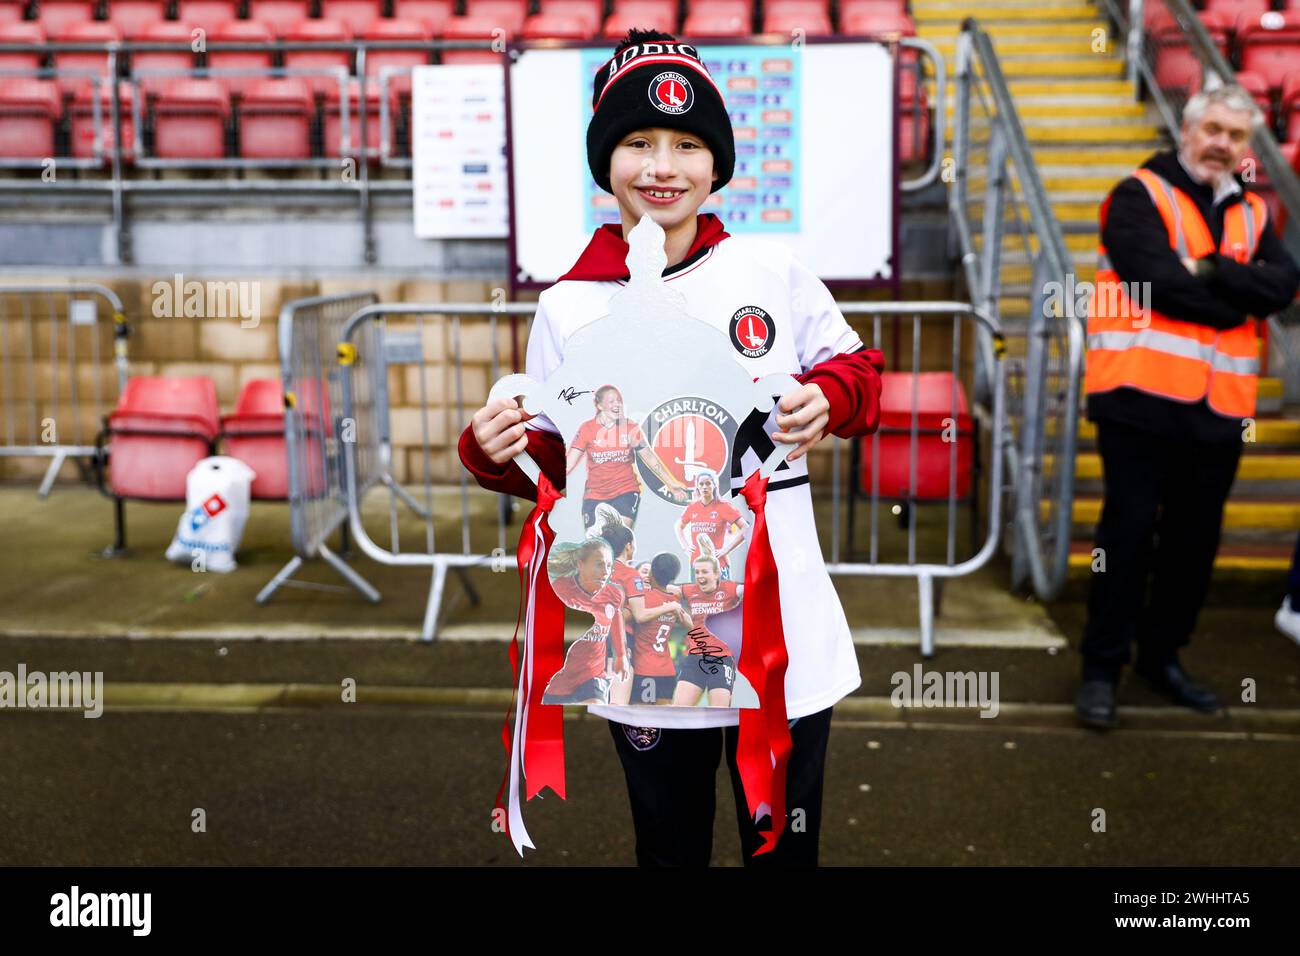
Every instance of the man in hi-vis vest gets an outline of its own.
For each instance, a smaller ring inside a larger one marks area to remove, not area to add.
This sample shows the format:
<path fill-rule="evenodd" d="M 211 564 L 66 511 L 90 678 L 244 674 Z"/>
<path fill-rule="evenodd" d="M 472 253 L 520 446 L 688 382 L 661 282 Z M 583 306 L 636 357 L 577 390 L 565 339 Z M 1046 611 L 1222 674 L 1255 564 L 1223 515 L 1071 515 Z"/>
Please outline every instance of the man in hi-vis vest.
<path fill-rule="evenodd" d="M 1115 726 L 1116 686 L 1136 638 L 1135 670 L 1157 690 L 1181 705 L 1208 712 L 1219 707 L 1214 693 L 1191 680 L 1178 661 L 1178 650 L 1189 642 L 1211 575 L 1219 540 L 1224 504 L 1233 483 L 1244 440 L 1253 440 L 1259 349 L 1256 322 L 1294 301 L 1300 274 L 1275 234 L 1262 198 L 1245 189 L 1237 169 L 1245 155 L 1256 115 L 1251 97 L 1235 85 L 1193 95 L 1184 110 L 1181 148 L 1156 154 L 1114 188 L 1100 206 L 1100 246 L 1094 294 L 1088 317 L 1085 387 L 1088 419 L 1095 421 L 1104 479 L 1104 504 L 1096 535 L 1087 624 L 1082 643 L 1082 678 L 1075 709 L 1083 724 L 1103 728 Z"/>

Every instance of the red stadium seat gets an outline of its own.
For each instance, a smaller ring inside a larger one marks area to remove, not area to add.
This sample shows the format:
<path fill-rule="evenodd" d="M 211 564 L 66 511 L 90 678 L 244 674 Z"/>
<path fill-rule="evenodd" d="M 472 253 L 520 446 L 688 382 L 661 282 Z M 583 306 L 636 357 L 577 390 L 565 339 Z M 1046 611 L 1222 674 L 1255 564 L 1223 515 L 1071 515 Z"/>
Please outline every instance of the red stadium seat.
<path fill-rule="evenodd" d="M 264 22 L 278 37 L 287 38 L 286 33 L 297 24 L 310 16 L 311 0 L 248 0 L 247 9 L 247 19 Z"/>
<path fill-rule="evenodd" d="M 688 13 L 683 24 L 683 33 L 691 37 L 741 37 L 750 35 L 752 28 L 750 20 L 734 13 L 722 13 L 706 12 L 704 13 Z"/>
<path fill-rule="evenodd" d="M 317 94 L 323 94 L 332 88 L 338 89 L 341 83 L 338 71 L 351 76 L 352 70 L 352 53 L 347 50 L 286 50 L 284 54 L 284 64 L 287 69 L 311 70 L 316 72 L 303 77 Z M 302 42 L 337 42 L 351 40 L 351 34 L 345 25 L 337 21 L 327 20 L 303 20 L 288 29 L 284 35 L 285 41 Z"/>
<path fill-rule="evenodd" d="M 132 54 L 131 65 L 132 75 L 138 77 L 140 88 L 149 96 L 157 95 L 167 88 L 188 77 L 183 71 L 192 71 L 195 65 L 195 55 L 192 51 L 192 26 L 174 21 L 160 21 L 148 25 L 140 38 L 141 42 L 164 42 L 180 44 L 184 47 L 175 51 L 140 51 Z M 150 71 L 168 71 L 159 75 L 150 75 Z"/>
<path fill-rule="evenodd" d="M 311 131 L 315 108 L 311 87 L 304 79 L 292 77 L 262 79 L 249 86 L 243 96 L 239 108 L 239 155 L 246 159 L 306 159 L 312 156 Z"/>
<path fill-rule="evenodd" d="M 910 96 L 904 101 L 900 96 L 899 111 L 899 156 L 900 162 L 924 161 L 928 155 L 931 132 L 930 125 L 930 111 L 924 89 L 919 89 L 915 97 Z M 901 71 L 900 76 L 914 76 L 911 71 Z"/>
<path fill-rule="evenodd" d="M 209 377 L 167 378 L 138 376 L 129 379 L 114 411 L 109 415 L 105 435 L 108 440 L 111 491 L 115 497 L 160 500 L 184 500 L 187 474 L 198 461 L 210 454 L 220 429 L 219 412 L 215 385 Z"/>
<path fill-rule="evenodd" d="M 243 51 L 214 49 L 218 42 L 247 43 L 272 43 L 276 39 L 270 27 L 256 20 L 236 20 L 221 24 L 214 29 L 210 37 L 211 44 L 207 56 L 208 68 L 213 71 L 256 70 L 265 75 L 271 73 L 273 53 L 269 49 L 265 51 Z M 240 95 L 253 83 L 262 77 L 252 73 L 228 75 L 218 73 L 212 77 L 232 95 Z"/>
<path fill-rule="evenodd" d="M 768 0 L 763 7 L 764 17 L 779 13 L 784 14 L 793 12 L 815 19 L 821 17 L 830 18 L 830 5 L 828 0 Z"/>
<path fill-rule="evenodd" d="M 95 94 L 87 87 L 76 93 L 70 110 L 72 153 L 76 158 L 93 158 L 95 154 Z M 134 86 L 123 80 L 119 85 L 119 102 L 122 137 L 122 157 L 124 162 L 133 162 L 135 155 L 133 110 Z M 106 85 L 99 90 L 100 132 L 100 150 L 105 165 L 111 164 L 115 132 L 112 120 L 111 88 Z"/>
<path fill-rule="evenodd" d="M 69 24 L 93 21 L 98 0 L 40 0 L 36 8 L 36 19 L 42 26 L 49 37 L 57 37 Z"/>
<path fill-rule="evenodd" d="M 416 20 L 426 24 L 430 29 L 435 37 L 441 36 L 444 25 L 454 14 L 454 3 L 450 0 L 392 0 L 392 19 L 409 20 Z"/>
<path fill-rule="evenodd" d="M 956 426 L 956 498 L 967 498 L 972 492 L 972 470 L 975 438 L 964 387 L 957 381 L 956 422 L 951 422 L 953 374 L 949 372 L 919 372 L 916 388 L 918 440 L 915 495 L 911 494 L 910 437 L 912 422 L 912 372 L 881 374 L 879 461 L 877 488 L 881 497 L 914 500 L 939 500 L 947 498 L 952 477 L 950 458 L 954 441 L 945 441 L 945 429 Z M 870 494 L 873 482 L 872 439 L 863 439 L 863 460 L 860 488 L 865 493 Z"/>
<path fill-rule="evenodd" d="M 154 107 L 154 153 L 161 158 L 192 159 L 219 159 L 225 156 L 225 131 L 230 112 L 229 95 L 224 86 L 211 79 L 185 80 L 160 95 Z"/>
<path fill-rule="evenodd" d="M 386 75 L 388 86 L 402 95 L 409 95 L 411 88 L 411 69 L 415 66 L 428 64 L 430 60 L 430 50 L 414 48 L 408 50 L 396 49 L 378 50 L 367 50 L 365 75 L 379 79 Z M 365 39 L 393 42 L 403 40 L 426 42 L 432 39 L 432 31 L 425 22 L 418 20 L 383 19 L 375 22 L 366 32 Z"/>
<path fill-rule="evenodd" d="M 1279 112 L 1279 121 L 1285 132 L 1284 140 L 1293 142 L 1300 139 L 1300 104 L 1300 70 L 1288 74 L 1284 79 L 1281 90 Z"/>
<path fill-rule="evenodd" d="M 606 38 L 619 38 L 625 36 L 628 29 L 634 27 L 650 29 L 658 29 L 676 35 L 678 26 L 677 5 L 673 0 L 626 0 L 615 4 L 613 12 L 606 18 L 602 30 L 602 36 Z"/>
<path fill-rule="evenodd" d="M 240 0 L 176 0 L 176 19 L 207 31 L 210 37 L 220 27 L 238 18 Z"/>
<path fill-rule="evenodd" d="M 603 16 L 603 0 L 539 0 L 539 12 L 545 14 L 556 14 L 581 20 L 586 26 L 589 36 L 593 37 L 598 34 Z"/>
<path fill-rule="evenodd" d="M 360 35 L 373 23 L 382 18 L 382 0 L 320 0 L 320 18 L 333 20 L 343 23 L 354 37 Z"/>
<path fill-rule="evenodd" d="M 281 383 L 274 379 L 254 379 L 247 382 L 239 394 L 234 413 L 221 417 L 224 453 L 248 465 L 257 474 L 250 488 L 252 499 L 283 500 L 288 498 L 288 474 L 287 451 L 284 435 L 285 427 L 284 397 Z"/>
<path fill-rule="evenodd" d="M 0 25 L 0 43 L 26 44 L 31 47 L 31 52 L 0 53 L 0 71 L 13 71 L 10 76 L 19 71 L 37 71 L 42 65 L 45 55 L 41 48 L 46 41 L 45 31 L 40 23 L 32 21 L 2 21 Z"/>
<path fill-rule="evenodd" d="M 43 159 L 55 155 L 55 129 L 62 116 L 62 102 L 58 86 L 53 81 L 22 77 L 0 77 L 0 156 L 8 158 L 24 158 Z"/>
<path fill-rule="evenodd" d="M 164 19 L 169 0 L 106 0 L 107 15 L 106 19 L 120 28 L 124 37 L 129 40 L 139 38 L 146 28 Z"/>
<path fill-rule="evenodd" d="M 519 34 L 522 30 L 524 22 L 528 14 L 528 0 L 465 0 L 465 13 L 467 17 L 489 20 L 496 26 L 504 29 L 512 36 Z"/>
<path fill-rule="evenodd" d="M 828 36 L 834 33 L 829 15 L 823 11 L 815 4 L 798 3 L 789 5 L 783 4 L 765 13 L 761 32 L 796 35 L 799 30 L 806 36 Z"/>
<path fill-rule="evenodd" d="M 1195 53 L 1190 49 L 1181 27 L 1170 19 L 1160 19 L 1151 28 L 1155 46 L 1155 75 L 1157 84 L 1163 89 L 1176 88 L 1189 88 L 1192 83 L 1198 83 L 1202 69 Z M 1226 57 L 1228 52 L 1228 38 L 1231 22 L 1218 13 L 1207 12 L 1198 15 L 1210 36 L 1222 54 Z"/>
<path fill-rule="evenodd" d="M 1284 13 L 1273 12 L 1266 13 L 1255 19 L 1239 22 L 1237 34 L 1241 59 L 1241 69 L 1262 75 L 1272 90 L 1280 89 L 1287 73 L 1300 68 L 1300 12 L 1289 11 Z"/>
<path fill-rule="evenodd" d="M 348 83 L 346 150 L 344 141 L 340 90 L 333 90 L 326 94 L 324 102 L 324 156 L 360 158 L 361 148 L 359 103 L 360 82 L 354 79 Z M 381 155 L 381 138 L 383 130 L 381 126 L 381 91 L 377 83 L 366 83 L 366 151 L 370 162 L 377 162 Z M 388 96 L 388 129 L 391 138 L 399 108 L 397 91 L 390 89 Z"/>
<path fill-rule="evenodd" d="M 839 7 L 841 16 L 848 12 L 859 9 L 871 9 L 877 11 L 906 13 L 906 0 L 841 0 Z"/>
<path fill-rule="evenodd" d="M 450 17 L 443 28 L 443 38 L 450 40 L 495 40 L 501 25 L 498 19 L 469 16 Z M 441 52 L 441 60 L 443 64 L 501 63 L 502 54 L 489 48 L 475 49 L 445 50 Z M 515 34 L 508 30 L 500 39 L 509 40 Z"/>
<path fill-rule="evenodd" d="M 29 0 L 0 0 L 0 23 L 20 22 L 24 19 Z"/>
<path fill-rule="evenodd" d="M 719 16 L 734 15 L 752 23 L 754 12 L 754 0 L 687 0 L 685 12 L 686 16 L 697 15 L 712 15 Z"/>
<path fill-rule="evenodd" d="M 531 14 L 525 21 L 522 33 L 523 39 L 561 39 L 580 40 L 593 38 L 595 33 L 585 18 L 555 13 Z"/>
<path fill-rule="evenodd" d="M 1203 8 L 1206 12 L 1212 12 L 1221 16 L 1228 23 L 1235 27 L 1242 19 L 1256 19 L 1270 9 L 1270 0 L 1205 0 Z"/>
<path fill-rule="evenodd" d="M 851 35 L 867 35 L 889 37 L 916 36 L 915 24 L 909 15 L 881 8 L 871 8 L 863 6 L 841 10 L 840 23 L 841 33 Z"/>
<path fill-rule="evenodd" d="M 72 94 L 83 87 L 90 87 L 93 82 L 91 74 L 97 75 L 107 82 L 108 76 L 108 53 L 69 51 L 53 54 L 53 63 L 58 72 L 56 78 L 65 94 Z M 56 38 L 63 42 L 90 43 L 107 43 L 122 40 L 120 29 L 115 24 L 93 21 L 69 23 Z"/>

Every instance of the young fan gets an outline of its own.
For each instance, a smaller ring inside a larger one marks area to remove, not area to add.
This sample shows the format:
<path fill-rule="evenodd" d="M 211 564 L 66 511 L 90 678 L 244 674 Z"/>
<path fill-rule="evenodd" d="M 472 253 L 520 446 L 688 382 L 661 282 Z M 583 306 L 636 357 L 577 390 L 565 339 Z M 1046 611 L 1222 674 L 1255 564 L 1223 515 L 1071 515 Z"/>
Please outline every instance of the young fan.
<path fill-rule="evenodd" d="M 722 95 L 694 47 L 662 32 L 631 30 L 596 74 L 586 143 L 589 169 L 598 185 L 617 199 L 622 222 L 600 226 L 573 267 L 540 296 L 527 347 L 525 373 L 542 382 L 562 363 L 566 339 L 581 327 L 608 314 L 608 301 L 628 280 L 626 235 L 647 214 L 664 230 L 667 264 L 662 277 L 684 295 L 687 311 L 726 334 L 751 377 L 788 372 L 803 384 L 780 400 L 766 431 L 772 441 L 790 446 L 787 463 L 767 484 L 766 525 L 778 568 L 782 624 L 788 655 L 784 692 L 792 745 L 787 766 L 785 806 L 802 810 L 803 827 L 785 830 L 772 852 L 751 856 L 764 840 L 749 812 L 737 764 L 739 710 L 727 707 L 591 706 L 589 711 L 606 718 L 625 771 L 641 865 L 707 865 L 711 856 L 716 769 L 726 749 L 746 865 L 815 865 L 818 855 L 822 781 L 832 705 L 861 684 L 847 620 L 823 562 L 813 515 L 805 452 L 826 435 L 869 435 L 878 426 L 882 354 L 865 348 L 823 283 L 780 242 L 729 236 L 716 214 L 698 212 L 703 201 L 730 181 L 736 164 L 735 139 Z M 553 423 L 542 414 L 528 419 L 513 399 L 496 399 L 475 412 L 459 443 L 460 457 L 481 486 L 536 501 L 536 487 L 510 459 L 526 449 L 557 489 L 564 485 L 566 449 Z"/>

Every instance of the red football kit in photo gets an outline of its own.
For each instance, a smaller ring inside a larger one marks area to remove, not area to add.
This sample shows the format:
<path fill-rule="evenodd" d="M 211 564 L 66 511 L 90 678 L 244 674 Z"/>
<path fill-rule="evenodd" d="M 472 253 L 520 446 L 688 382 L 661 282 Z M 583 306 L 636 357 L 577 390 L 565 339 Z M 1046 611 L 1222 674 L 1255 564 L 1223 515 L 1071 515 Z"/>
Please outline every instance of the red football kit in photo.
<path fill-rule="evenodd" d="M 629 598 L 642 596 L 646 589 L 645 583 L 633 567 L 620 559 L 615 559 L 610 573 L 609 582 L 621 589 L 625 598 L 624 602 L 626 606 L 626 599 Z"/>
<path fill-rule="evenodd" d="M 673 677 L 676 673 L 675 662 L 669 650 L 669 637 L 675 625 L 680 622 L 676 611 L 668 611 L 646 622 L 634 625 L 634 634 L 632 668 L 637 677 Z M 648 589 L 644 596 L 647 609 L 653 609 L 667 604 L 676 603 L 677 599 L 672 595 L 656 589 Z"/>
<path fill-rule="evenodd" d="M 685 584 L 680 587 L 685 609 L 692 619 L 692 631 L 698 634 L 697 628 L 703 628 L 708 635 L 710 645 L 715 648 L 719 646 L 723 649 L 721 654 L 712 649 L 706 651 L 713 656 L 736 656 L 727 644 L 707 629 L 707 621 L 709 617 L 732 610 L 740 604 L 738 592 L 739 582 L 731 581 L 719 581 L 717 588 L 710 592 L 705 592 L 696 584 Z M 688 637 L 686 649 L 688 653 L 703 653 L 698 648 L 691 645 L 695 638 Z"/>
<path fill-rule="evenodd" d="M 549 695 L 562 695 L 571 693 L 581 684 L 591 679 L 604 677 L 606 672 L 607 643 L 618 657 L 624 653 L 624 631 L 621 612 L 624 594 L 621 589 L 608 582 L 593 594 L 586 591 L 574 575 L 566 575 L 553 581 L 553 590 L 566 606 L 594 615 L 595 623 L 568 649 L 563 667 L 550 681 L 546 689 Z"/>
<path fill-rule="evenodd" d="M 607 427 L 594 418 L 583 423 L 571 447 L 585 451 L 587 470 L 584 499 L 607 502 L 624 493 L 641 491 L 641 486 L 635 472 L 634 448 L 645 445 L 645 438 L 637 424 L 622 419 Z"/>
<path fill-rule="evenodd" d="M 715 497 L 710 503 L 706 504 L 698 500 L 692 501 L 684 510 L 682 519 L 685 523 L 685 529 L 692 547 L 690 556 L 692 563 L 699 555 L 698 533 L 706 533 L 714 545 L 715 553 L 721 550 L 731 525 L 740 519 L 740 512 L 730 504 Z M 728 562 L 724 555 L 719 558 L 721 566 L 726 566 Z"/>
<path fill-rule="evenodd" d="M 751 379 L 781 372 L 820 387 L 830 406 L 825 434 L 848 438 L 872 433 L 879 421 L 880 374 L 885 362 L 879 350 L 865 348 L 857 332 L 847 322 L 827 287 L 782 241 L 728 234 L 715 213 L 698 213 L 696 237 L 683 260 L 664 270 L 664 282 L 683 295 L 686 312 L 716 329 Z M 861 680 L 848 622 L 824 562 L 815 523 L 806 454 L 774 472 L 767 486 L 766 520 L 772 551 L 778 562 L 782 625 L 789 657 L 785 680 L 786 712 L 791 719 L 823 711 L 860 686 Z M 562 364 L 566 340 L 581 328 L 610 314 L 610 299 L 627 285 L 627 246 L 620 223 L 599 226 L 572 269 L 540 295 L 527 343 L 525 374 L 544 383 Z M 738 725 L 737 708 L 630 705 L 590 705 L 589 712 L 633 726 L 694 728 Z M 513 461 L 498 466 L 482 450 L 467 427 L 458 446 L 461 459 L 482 487 L 536 501 L 536 486 Z M 557 488 L 564 486 L 566 445 L 553 422 L 542 413 L 526 422 L 527 451 Z M 744 450 L 737 471 L 742 481 L 762 464 L 753 448 Z M 777 430 L 775 406 L 762 425 L 768 437 Z M 733 568 L 734 583 L 743 582 L 743 568 Z"/>

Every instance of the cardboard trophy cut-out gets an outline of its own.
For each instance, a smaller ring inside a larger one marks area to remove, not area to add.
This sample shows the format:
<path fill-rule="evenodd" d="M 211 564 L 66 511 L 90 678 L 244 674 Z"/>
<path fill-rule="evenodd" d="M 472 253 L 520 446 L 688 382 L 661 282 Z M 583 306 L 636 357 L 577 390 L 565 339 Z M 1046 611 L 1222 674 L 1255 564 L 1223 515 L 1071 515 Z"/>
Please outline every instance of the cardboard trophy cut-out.
<path fill-rule="evenodd" d="M 563 756 L 547 749 L 548 771 L 526 740 L 547 734 L 536 723 L 542 713 L 558 736 L 557 707 L 533 707 L 534 703 L 760 709 L 777 697 L 784 722 L 784 654 L 775 571 L 760 513 L 766 482 L 793 446 L 772 443 L 763 430 L 778 397 L 799 386 L 788 373 L 752 379 L 723 331 L 686 313 L 683 296 L 664 283 L 664 231 L 647 215 L 628 235 L 630 282 L 610 300 L 610 314 L 582 327 L 565 340 L 563 362 L 544 383 L 523 375 L 507 375 L 492 388 L 490 398 L 517 397 L 527 418 L 543 414 L 558 430 L 566 448 L 563 496 L 525 452 L 513 459 L 539 487 L 538 505 L 522 532 L 519 561 L 524 587 L 524 660 L 516 661 L 519 694 L 511 752 L 509 828 L 517 846 L 529 845 L 517 807 L 518 773 L 528 776 L 528 796 L 563 779 Z M 771 648 L 744 655 L 742 636 L 756 633 L 753 617 L 745 617 L 756 581 L 766 590 L 762 626 L 779 644 L 779 680 L 773 685 Z M 581 614 L 585 632 L 560 656 L 555 613 L 547 614 L 543 572 L 555 598 Z M 764 574 L 755 578 L 748 553 L 761 528 Z M 739 465 L 746 454 L 761 465 L 746 476 Z"/>

